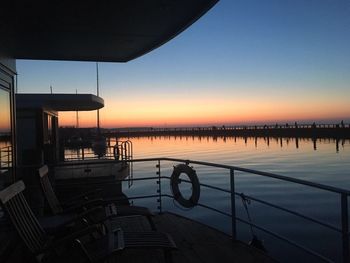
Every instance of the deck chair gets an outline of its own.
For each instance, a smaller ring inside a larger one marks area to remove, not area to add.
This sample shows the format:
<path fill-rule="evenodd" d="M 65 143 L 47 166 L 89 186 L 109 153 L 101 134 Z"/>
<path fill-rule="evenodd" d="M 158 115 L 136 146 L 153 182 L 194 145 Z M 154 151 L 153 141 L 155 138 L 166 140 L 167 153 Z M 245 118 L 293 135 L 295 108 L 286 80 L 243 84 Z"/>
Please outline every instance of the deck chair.
<path fill-rule="evenodd" d="M 96 225 L 92 225 L 63 237 L 58 238 L 54 235 L 48 235 L 44 230 L 30 208 L 23 194 L 25 187 L 23 181 L 18 181 L 0 192 L 0 202 L 25 245 L 36 258 L 38 262 L 101 262 L 113 255 L 119 253 L 125 249 L 147 249 L 151 248 L 163 250 L 167 262 L 171 261 L 171 251 L 177 247 L 169 234 L 154 231 L 142 232 L 125 232 L 121 229 L 117 229 L 113 230 L 107 227 L 107 233 L 99 238 L 92 238 L 91 234 L 101 229 Z"/>
<path fill-rule="evenodd" d="M 73 216 L 89 208 L 97 206 L 104 206 L 105 210 L 105 218 L 102 219 L 111 218 L 117 216 L 127 216 L 138 215 L 146 217 L 153 231 L 157 229 L 156 228 L 152 218 L 154 216 L 152 212 L 147 208 L 139 206 L 115 205 L 112 200 L 106 201 L 102 199 L 89 199 L 89 193 L 82 194 L 77 197 L 73 198 L 73 202 L 69 203 L 65 205 L 61 204 L 54 191 L 48 175 L 49 170 L 47 164 L 38 169 L 38 174 L 40 178 L 40 182 L 43 193 L 49 205 L 51 210 L 54 215 L 65 214 L 65 215 L 70 214 Z M 93 220 L 93 223 L 97 223 L 97 220 Z M 100 222 L 102 217 L 99 217 L 98 216 L 99 220 Z"/>

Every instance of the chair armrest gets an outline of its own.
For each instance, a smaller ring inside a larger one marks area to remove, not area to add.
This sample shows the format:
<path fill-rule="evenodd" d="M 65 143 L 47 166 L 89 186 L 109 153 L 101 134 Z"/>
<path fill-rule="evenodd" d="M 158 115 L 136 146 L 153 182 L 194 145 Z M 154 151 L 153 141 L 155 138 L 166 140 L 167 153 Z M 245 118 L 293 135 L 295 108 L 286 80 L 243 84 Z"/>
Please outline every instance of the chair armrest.
<path fill-rule="evenodd" d="M 105 212 L 104 208 L 100 206 L 96 207 L 94 207 L 77 214 L 70 219 L 71 220 L 66 221 L 64 225 L 68 225 L 72 223 L 75 223 L 82 220 L 83 219 L 89 219 L 89 216 L 94 215 L 100 212 L 104 214 Z"/>

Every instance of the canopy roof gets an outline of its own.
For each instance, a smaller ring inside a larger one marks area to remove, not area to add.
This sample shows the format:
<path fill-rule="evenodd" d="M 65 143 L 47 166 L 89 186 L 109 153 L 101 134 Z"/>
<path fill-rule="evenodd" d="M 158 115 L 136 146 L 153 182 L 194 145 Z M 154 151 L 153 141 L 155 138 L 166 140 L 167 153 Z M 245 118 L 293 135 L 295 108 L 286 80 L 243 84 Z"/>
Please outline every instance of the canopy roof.
<path fill-rule="evenodd" d="M 104 107 L 104 101 L 103 99 L 92 94 L 16 94 L 16 107 L 20 109 L 43 109 L 57 111 L 85 111 L 96 110 Z"/>
<path fill-rule="evenodd" d="M 86 61 L 102 61 L 125 62 L 140 56 L 160 46 L 174 37 L 193 23 L 211 8 L 219 0 L 130 0 L 96 1 L 72 1 L 62 0 L 60 1 L 7 1 L 1 5 L 0 26 L 0 55 L 21 59 L 75 60 Z"/>

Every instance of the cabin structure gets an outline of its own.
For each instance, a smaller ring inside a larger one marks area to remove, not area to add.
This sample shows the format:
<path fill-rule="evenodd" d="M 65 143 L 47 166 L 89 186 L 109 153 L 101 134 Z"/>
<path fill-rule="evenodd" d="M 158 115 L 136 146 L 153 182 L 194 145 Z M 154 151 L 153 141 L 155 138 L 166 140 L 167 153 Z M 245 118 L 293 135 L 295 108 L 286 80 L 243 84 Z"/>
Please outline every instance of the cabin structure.
<path fill-rule="evenodd" d="M 114 1 L 106 3 L 88 2 L 74 2 L 40 3 L 32 2 L 24 4 L 18 2 L 1 5 L 2 13 L 0 20 L 0 83 L 1 117 L 0 124 L 1 150 L 1 160 L 0 186 L 5 186 L 23 177 L 23 170 L 20 166 L 26 163 L 38 165 L 46 159 L 57 159 L 57 153 L 50 152 L 50 144 L 58 142 L 50 141 L 50 137 L 56 134 L 43 134 L 40 129 L 34 133 L 44 136 L 40 139 L 39 148 L 27 145 L 34 142 L 35 135 L 25 135 L 34 137 L 18 147 L 19 140 L 24 141 L 17 135 L 16 120 L 16 87 L 16 59 L 51 60 L 84 61 L 117 62 L 126 62 L 150 52 L 175 37 L 197 20 L 216 4 L 218 0 L 185 1 L 167 1 L 142 1 L 136 3 L 132 1 Z M 43 108 L 35 118 L 41 114 L 49 129 L 51 120 L 52 124 L 56 125 L 55 109 L 47 110 Z M 40 98 L 35 95 L 23 95 L 19 100 L 21 107 L 25 106 L 25 100 L 30 101 L 35 97 L 31 103 L 43 101 L 44 97 Z M 20 108 L 18 118 L 20 127 L 31 125 L 34 130 L 34 121 L 24 120 L 24 114 Z"/>
<path fill-rule="evenodd" d="M 18 144 L 17 149 L 18 165 L 42 165 L 43 163 L 51 165 L 55 165 L 61 160 L 60 156 L 62 155 L 63 145 L 59 140 L 58 127 L 58 113 L 62 111 L 88 111 L 100 109 L 105 105 L 103 99 L 92 94 L 16 94 L 16 103 L 17 139 Z"/>
<path fill-rule="evenodd" d="M 25 4 L 18 2 L 1 5 L 2 13 L 0 20 L 0 88 L 1 111 L 0 136 L 2 141 L 1 148 L 2 159 L 9 157 L 6 164 L 1 164 L 0 185 L 7 185 L 21 177 L 18 166 L 32 158 L 37 164 L 42 158 L 40 150 L 30 157 L 23 155 L 23 150 L 28 150 L 25 145 L 18 147 L 21 152 L 19 157 L 17 151 L 18 138 L 16 124 L 16 59 L 51 60 L 117 62 L 126 62 L 141 56 L 159 47 L 179 34 L 202 16 L 216 4 L 217 0 L 188 1 L 184 0 L 176 1 L 167 0 L 163 1 L 112 1 L 107 3 L 87 2 L 76 1 L 72 2 L 40 3 L 32 2 Z M 46 112 L 47 116 L 51 116 L 55 120 L 54 114 Z M 24 123 L 20 112 L 21 124 Z M 42 138 L 47 141 L 48 137 Z"/>

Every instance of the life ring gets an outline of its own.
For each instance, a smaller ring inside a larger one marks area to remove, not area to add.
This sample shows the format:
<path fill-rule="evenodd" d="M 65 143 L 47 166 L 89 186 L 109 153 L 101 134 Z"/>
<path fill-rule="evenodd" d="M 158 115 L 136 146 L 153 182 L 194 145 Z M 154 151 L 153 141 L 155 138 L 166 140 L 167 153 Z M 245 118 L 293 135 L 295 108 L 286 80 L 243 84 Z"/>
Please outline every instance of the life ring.
<path fill-rule="evenodd" d="M 187 208 L 191 208 L 197 205 L 200 197 L 200 184 L 195 170 L 189 166 L 185 164 L 180 164 L 176 166 L 174 166 L 174 170 L 171 176 L 170 180 L 170 184 L 173 195 L 175 200 L 184 207 Z M 192 194 L 190 198 L 189 199 L 185 199 L 181 193 L 179 189 L 179 184 L 181 183 L 181 179 L 179 179 L 181 173 L 185 173 L 189 178 L 191 182 L 192 186 Z"/>
<path fill-rule="evenodd" d="M 120 157 L 119 148 L 116 144 L 113 149 L 113 153 L 115 160 L 119 160 Z"/>

